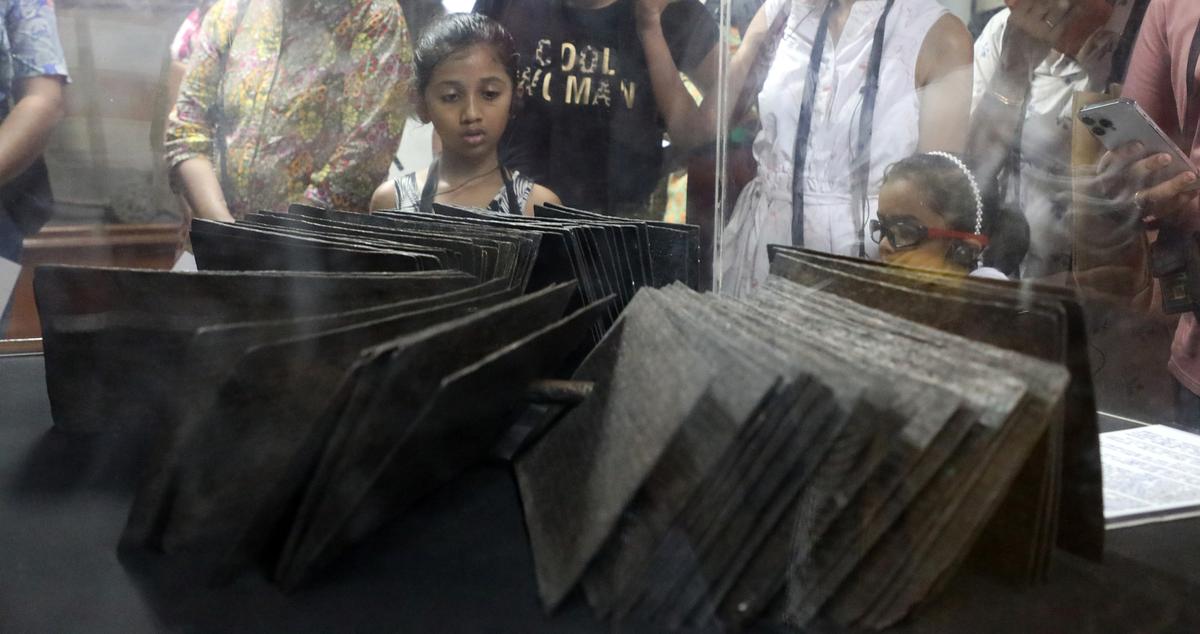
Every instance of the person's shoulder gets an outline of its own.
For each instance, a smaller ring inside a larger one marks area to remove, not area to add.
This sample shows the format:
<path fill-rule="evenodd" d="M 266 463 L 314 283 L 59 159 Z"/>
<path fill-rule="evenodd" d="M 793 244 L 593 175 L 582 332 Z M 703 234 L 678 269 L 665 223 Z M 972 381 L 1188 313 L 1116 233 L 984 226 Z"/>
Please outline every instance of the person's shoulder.
<path fill-rule="evenodd" d="M 932 23 L 929 28 L 929 33 L 944 38 L 949 42 L 956 44 L 965 44 L 969 46 L 973 44 L 973 39 L 965 23 L 957 16 L 949 12 L 945 12 L 933 18 Z"/>
<path fill-rule="evenodd" d="M 931 52 L 939 57 L 948 56 L 955 63 L 961 62 L 963 57 L 969 62 L 973 55 L 974 41 L 968 29 L 961 19 L 949 12 L 944 12 L 931 19 L 925 36 L 926 46 L 932 46 Z"/>
<path fill-rule="evenodd" d="M 526 215 L 530 215 L 536 206 L 548 204 L 557 205 L 562 204 L 560 198 L 552 191 L 546 187 L 535 183 L 531 185 L 531 189 L 522 211 Z"/>
<path fill-rule="evenodd" d="M 967 28 L 959 18 L 947 11 L 932 20 L 925 32 L 917 61 L 918 86 L 925 86 L 971 65 L 974 58 L 974 43 Z M 968 92 L 968 103 L 971 96 Z"/>
<path fill-rule="evenodd" d="M 393 179 L 389 178 L 380 184 L 373 193 L 369 205 L 369 211 L 386 210 L 396 207 L 397 193 L 397 182 Z"/>
<path fill-rule="evenodd" d="M 1007 26 L 1008 19 L 1011 14 L 1011 10 L 1006 7 L 996 13 L 990 18 L 981 31 L 979 37 L 980 41 L 1000 42 L 1002 39 Z"/>
<path fill-rule="evenodd" d="M 1148 6 L 1142 29 L 1155 28 L 1165 33 L 1169 30 L 1169 25 L 1186 22 L 1194 23 L 1198 14 L 1200 14 L 1200 4 L 1192 0 L 1152 0 Z M 1192 28 L 1182 29 L 1190 36 L 1193 31 Z"/>

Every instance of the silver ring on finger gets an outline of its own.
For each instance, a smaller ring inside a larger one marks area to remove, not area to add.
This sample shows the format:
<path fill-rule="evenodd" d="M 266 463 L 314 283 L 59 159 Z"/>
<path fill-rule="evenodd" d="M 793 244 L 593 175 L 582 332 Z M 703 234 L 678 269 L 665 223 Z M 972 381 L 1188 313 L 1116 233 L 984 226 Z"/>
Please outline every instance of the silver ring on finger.
<path fill-rule="evenodd" d="M 1139 215 L 1145 215 L 1146 211 L 1146 202 L 1141 191 L 1135 193 L 1132 199 L 1132 205 Z"/>

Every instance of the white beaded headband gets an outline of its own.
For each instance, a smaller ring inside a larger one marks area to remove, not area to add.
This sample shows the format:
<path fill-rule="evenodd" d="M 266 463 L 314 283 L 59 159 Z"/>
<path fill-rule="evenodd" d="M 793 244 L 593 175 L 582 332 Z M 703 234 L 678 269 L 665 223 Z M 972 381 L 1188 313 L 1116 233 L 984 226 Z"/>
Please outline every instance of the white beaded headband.
<path fill-rule="evenodd" d="M 949 153 L 941 151 L 933 151 L 926 153 L 929 155 L 938 156 L 946 159 L 953 163 L 965 176 L 974 196 L 976 207 L 974 235 L 982 235 L 983 210 L 982 196 L 980 189 L 976 180 L 971 170 L 957 157 Z M 982 253 L 979 258 L 977 263 L 982 261 Z"/>
<path fill-rule="evenodd" d="M 982 236 L 983 207 L 981 191 L 973 174 L 969 168 L 957 157 L 949 153 L 941 151 L 933 151 L 926 154 L 944 158 L 952 162 L 964 175 L 967 179 L 975 200 L 976 206 L 975 224 L 974 233 Z"/>

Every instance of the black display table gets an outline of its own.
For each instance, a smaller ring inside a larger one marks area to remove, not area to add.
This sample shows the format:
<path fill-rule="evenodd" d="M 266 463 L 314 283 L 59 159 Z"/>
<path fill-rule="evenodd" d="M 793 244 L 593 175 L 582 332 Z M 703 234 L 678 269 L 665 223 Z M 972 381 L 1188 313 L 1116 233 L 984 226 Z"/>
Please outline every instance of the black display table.
<path fill-rule="evenodd" d="M 484 465 L 464 475 L 346 555 L 310 585 L 288 597 L 256 575 L 247 575 L 228 588 L 208 589 L 193 580 L 175 577 L 153 556 L 144 561 L 118 561 L 116 549 L 147 442 L 128 433 L 85 438 L 52 431 L 41 356 L 0 358 L 0 632 L 523 632 L 657 632 L 659 628 L 630 622 L 616 626 L 596 621 L 578 594 L 553 616 L 546 616 L 537 602 L 532 564 L 515 485 L 504 465 Z M 1200 550 L 1199 522 L 1178 522 L 1113 533 L 1108 564 L 1101 567 L 1063 554 L 1056 557 L 1051 583 L 1022 590 L 971 572 L 960 574 L 952 586 L 899 632 L 1049 632 L 1200 631 L 1200 594 L 1196 568 L 1183 564 Z M 1161 572 L 1178 568 L 1193 581 Z"/>

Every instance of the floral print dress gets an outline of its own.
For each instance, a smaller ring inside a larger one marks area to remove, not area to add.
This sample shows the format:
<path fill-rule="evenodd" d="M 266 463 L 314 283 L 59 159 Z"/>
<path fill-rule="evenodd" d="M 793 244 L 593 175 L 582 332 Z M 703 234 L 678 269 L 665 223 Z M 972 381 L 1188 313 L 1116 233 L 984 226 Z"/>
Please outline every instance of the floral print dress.
<path fill-rule="evenodd" d="M 385 178 L 410 108 L 407 93 L 412 57 L 406 25 L 397 3 L 391 0 L 220 0 L 209 10 L 193 43 L 189 68 L 167 128 L 166 159 L 171 168 L 191 158 L 209 156 L 220 173 L 227 203 L 235 219 L 258 209 L 282 210 L 291 202 L 304 201 L 347 210 L 366 210 L 374 187 Z M 224 162 L 216 156 L 223 144 Z"/>

